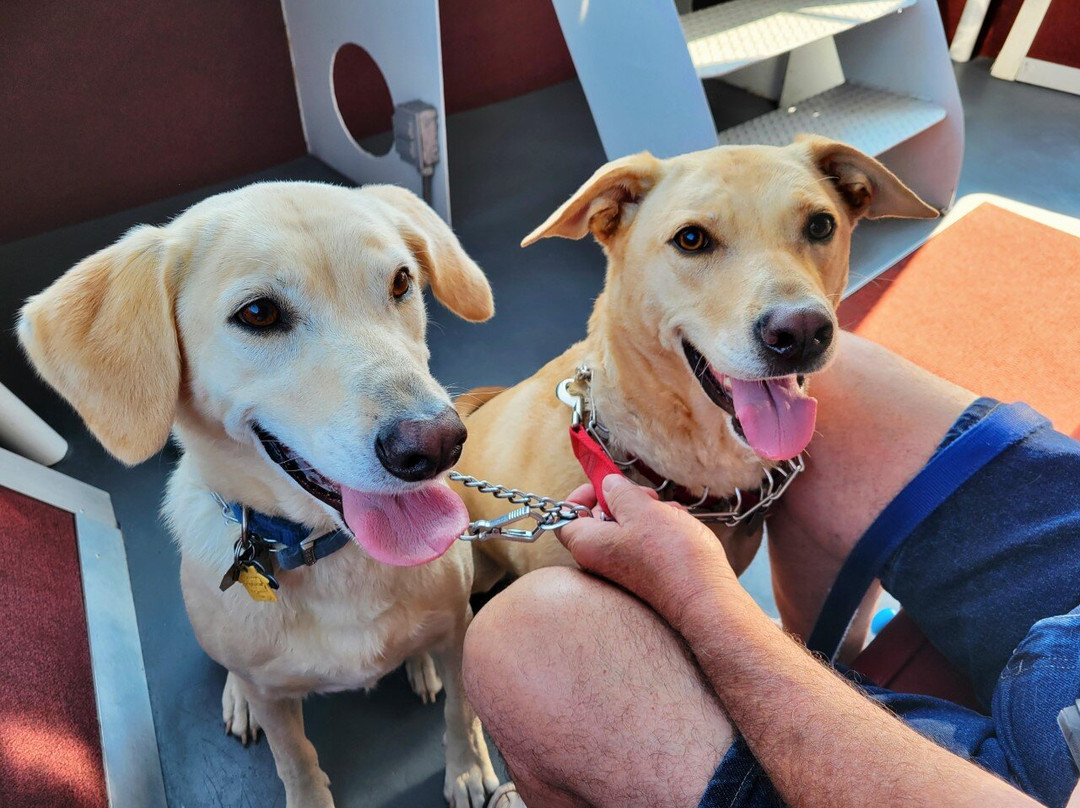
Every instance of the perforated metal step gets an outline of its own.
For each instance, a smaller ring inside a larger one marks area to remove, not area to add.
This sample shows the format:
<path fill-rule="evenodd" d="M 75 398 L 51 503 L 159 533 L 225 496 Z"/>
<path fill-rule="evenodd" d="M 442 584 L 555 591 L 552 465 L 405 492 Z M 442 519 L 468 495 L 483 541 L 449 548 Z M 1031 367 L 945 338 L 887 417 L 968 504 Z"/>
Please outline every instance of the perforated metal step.
<path fill-rule="evenodd" d="M 691 57 L 700 78 L 718 77 L 753 63 L 764 60 L 879 18 L 913 4 L 916 0 L 861 0 L 842 2 L 794 0 L 736 0 L 684 15 L 680 18 Z"/>
<path fill-rule="evenodd" d="M 818 134 L 848 143 L 871 155 L 880 154 L 945 119 L 946 112 L 943 107 L 926 101 L 873 88 L 847 83 L 807 99 L 794 106 L 772 112 L 718 133 L 718 142 L 722 145 L 786 145 L 799 133 Z"/>

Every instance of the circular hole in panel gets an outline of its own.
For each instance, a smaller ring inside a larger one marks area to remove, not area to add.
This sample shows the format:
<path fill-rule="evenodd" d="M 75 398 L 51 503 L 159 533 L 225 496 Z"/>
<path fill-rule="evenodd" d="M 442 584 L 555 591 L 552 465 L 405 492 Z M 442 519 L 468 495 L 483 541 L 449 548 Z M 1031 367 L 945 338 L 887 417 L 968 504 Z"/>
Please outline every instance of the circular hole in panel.
<path fill-rule="evenodd" d="M 385 77 L 375 61 L 366 50 L 354 43 L 345 43 L 334 54 L 331 73 L 332 89 L 335 105 L 342 124 L 358 147 L 371 155 L 380 156 L 387 154 L 393 146 L 392 117 L 394 105 Z"/>

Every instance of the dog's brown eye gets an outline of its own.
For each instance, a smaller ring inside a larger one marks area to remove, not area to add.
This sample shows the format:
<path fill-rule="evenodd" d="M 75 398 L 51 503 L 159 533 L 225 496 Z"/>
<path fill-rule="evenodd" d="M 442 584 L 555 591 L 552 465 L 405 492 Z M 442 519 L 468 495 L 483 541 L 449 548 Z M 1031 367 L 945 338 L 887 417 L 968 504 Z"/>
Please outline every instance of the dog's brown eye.
<path fill-rule="evenodd" d="M 708 234 L 700 227 L 691 225 L 683 228 L 677 232 L 673 240 L 674 245 L 681 251 L 685 253 L 692 253 L 705 251 L 710 247 L 712 243 Z"/>
<path fill-rule="evenodd" d="M 409 290 L 411 286 L 411 277 L 409 271 L 404 268 L 400 268 L 394 276 L 391 291 L 394 298 L 399 299 L 403 297 Z"/>
<path fill-rule="evenodd" d="M 269 298 L 263 297 L 248 303 L 236 313 L 236 317 L 243 324 L 252 328 L 259 329 L 269 328 L 278 324 L 282 314 L 277 304 Z"/>
<path fill-rule="evenodd" d="M 822 242 L 826 241 L 832 236 L 835 229 L 835 220 L 832 215 L 825 213 L 818 213 L 811 216 L 807 223 L 805 232 L 807 236 L 811 241 Z"/>

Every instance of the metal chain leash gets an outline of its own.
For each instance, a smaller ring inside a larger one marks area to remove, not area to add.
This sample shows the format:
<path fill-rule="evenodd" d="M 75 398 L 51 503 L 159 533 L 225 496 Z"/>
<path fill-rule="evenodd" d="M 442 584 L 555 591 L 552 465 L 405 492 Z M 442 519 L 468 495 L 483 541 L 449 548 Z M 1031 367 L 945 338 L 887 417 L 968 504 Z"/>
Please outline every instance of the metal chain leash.
<path fill-rule="evenodd" d="M 524 542 L 533 542 L 545 532 L 555 530 L 582 516 L 591 516 L 591 511 L 583 505 L 530 493 L 482 480 L 452 470 L 449 475 L 450 480 L 522 507 L 491 520 L 476 520 L 471 522 L 466 532 L 460 538 L 467 541 L 481 541 L 492 538 Z M 507 526 L 525 519 L 532 519 L 536 526 L 530 530 Z"/>

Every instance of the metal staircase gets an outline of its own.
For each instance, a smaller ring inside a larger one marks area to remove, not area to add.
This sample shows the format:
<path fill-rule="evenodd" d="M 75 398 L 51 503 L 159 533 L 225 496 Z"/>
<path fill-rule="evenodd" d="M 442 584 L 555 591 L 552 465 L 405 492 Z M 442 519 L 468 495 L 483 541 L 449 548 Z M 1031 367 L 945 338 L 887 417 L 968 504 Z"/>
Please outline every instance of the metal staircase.
<path fill-rule="evenodd" d="M 815 41 L 834 36 L 861 24 L 869 22 L 913 4 L 915 0 L 865 0 L 861 2 L 829 3 L 810 5 L 799 0 L 735 0 L 730 2 L 682 15 L 680 20 L 692 62 L 700 79 L 716 78 L 758 62 L 784 54 Z"/>

